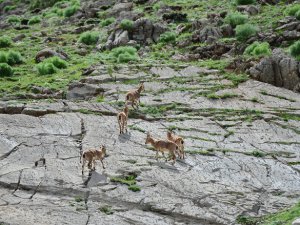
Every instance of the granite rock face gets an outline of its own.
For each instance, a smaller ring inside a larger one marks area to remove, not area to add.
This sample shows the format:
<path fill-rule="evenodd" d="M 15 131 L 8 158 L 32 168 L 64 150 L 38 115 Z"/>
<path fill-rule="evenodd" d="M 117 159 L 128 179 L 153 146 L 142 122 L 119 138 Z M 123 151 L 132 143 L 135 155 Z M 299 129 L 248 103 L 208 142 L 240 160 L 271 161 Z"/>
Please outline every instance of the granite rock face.
<path fill-rule="evenodd" d="M 236 224 L 235 220 L 238 215 L 259 216 L 274 212 L 298 202 L 300 195 L 300 154 L 299 118 L 300 110 L 299 94 L 261 82 L 250 80 L 236 87 L 218 71 L 194 66 L 169 67 L 152 65 L 152 67 L 121 67 L 108 76 L 104 66 L 95 67 L 93 74 L 82 79 L 80 83 L 103 90 L 104 102 L 64 100 L 50 103 L 41 101 L 21 103 L 17 101 L 4 102 L 0 104 L 0 216 L 0 222 L 6 224 L 79 224 L 195 224 Z M 186 160 L 179 160 L 173 165 L 160 158 L 157 162 L 154 150 L 144 143 L 148 131 L 155 137 L 164 139 L 169 128 L 185 139 Z M 139 81 L 144 81 L 146 91 L 142 93 L 140 110 L 135 111 L 130 108 L 129 119 L 129 130 L 127 134 L 119 135 L 116 115 L 123 107 L 126 92 L 137 87 Z M 81 173 L 80 153 L 85 149 L 97 147 L 102 144 L 106 146 L 108 156 L 104 159 L 105 169 L 102 169 L 100 162 L 96 165 L 96 171 L 89 171 L 86 167 L 83 177 Z M 128 189 L 127 185 L 112 181 L 112 177 L 125 177 L 129 175 L 134 176 L 140 191 L 134 192 Z M 221 87 L 225 87 L 215 93 L 220 96 L 228 92 L 236 94 L 234 98 L 213 100 L 199 94 Z"/>

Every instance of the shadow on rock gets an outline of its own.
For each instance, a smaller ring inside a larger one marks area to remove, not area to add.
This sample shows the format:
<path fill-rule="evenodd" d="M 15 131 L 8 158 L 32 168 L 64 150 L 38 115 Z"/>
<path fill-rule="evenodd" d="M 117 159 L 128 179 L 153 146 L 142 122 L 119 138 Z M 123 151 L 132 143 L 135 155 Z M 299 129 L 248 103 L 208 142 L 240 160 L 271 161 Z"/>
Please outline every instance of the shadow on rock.
<path fill-rule="evenodd" d="M 128 133 L 120 134 L 119 133 L 118 140 L 122 143 L 124 143 L 130 140 L 131 136 L 131 134 L 129 131 Z"/>
<path fill-rule="evenodd" d="M 107 184 L 107 176 L 103 174 L 101 174 L 95 171 L 90 171 L 88 176 L 87 180 L 84 181 L 84 185 L 87 187 L 92 187 L 99 186 Z"/>

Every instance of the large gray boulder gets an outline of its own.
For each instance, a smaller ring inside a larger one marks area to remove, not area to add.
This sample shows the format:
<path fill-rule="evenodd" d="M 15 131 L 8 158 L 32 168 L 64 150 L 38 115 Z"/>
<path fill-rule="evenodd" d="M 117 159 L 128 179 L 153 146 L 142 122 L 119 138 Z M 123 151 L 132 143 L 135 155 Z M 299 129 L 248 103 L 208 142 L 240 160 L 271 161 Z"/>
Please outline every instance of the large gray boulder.
<path fill-rule="evenodd" d="M 249 70 L 251 76 L 256 79 L 260 81 L 275 85 L 275 86 L 282 87 L 292 90 L 296 91 L 300 91 L 299 89 L 300 79 L 300 69 L 299 62 L 294 59 L 286 54 L 280 49 L 274 49 L 272 54 L 270 57 L 264 58 L 256 65 Z"/>
<path fill-rule="evenodd" d="M 130 43 L 138 43 L 142 45 L 146 45 L 154 42 L 158 42 L 159 36 L 167 30 L 163 25 L 159 24 L 154 24 L 151 20 L 144 18 L 140 18 L 135 21 L 132 29 L 127 31 L 119 28 L 120 29 L 115 29 L 110 35 L 104 47 L 106 49 L 111 49 L 115 47 L 127 45 L 130 45 Z"/>
<path fill-rule="evenodd" d="M 104 90 L 98 86 L 97 85 L 89 84 L 78 82 L 74 82 L 69 85 L 69 89 L 66 96 L 67 99 L 74 99 L 72 100 L 79 99 L 84 100 L 98 95 L 104 92 Z"/>

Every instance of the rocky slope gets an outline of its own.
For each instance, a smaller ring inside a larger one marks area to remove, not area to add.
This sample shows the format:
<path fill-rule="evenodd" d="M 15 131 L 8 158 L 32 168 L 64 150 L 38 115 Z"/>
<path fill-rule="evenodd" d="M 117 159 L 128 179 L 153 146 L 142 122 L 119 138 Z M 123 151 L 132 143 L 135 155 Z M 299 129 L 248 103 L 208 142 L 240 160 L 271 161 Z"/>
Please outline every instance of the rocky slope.
<path fill-rule="evenodd" d="M 5 61 L 12 66 L 13 74 L 0 74 L 0 224 L 79 224 L 204 224 L 289 224 L 299 215 L 300 183 L 300 68 L 299 59 L 291 54 L 291 48 L 299 38 L 300 21 L 289 11 L 299 5 L 299 1 L 253 1 L 248 5 L 238 5 L 231 1 L 214 1 L 148 0 L 125 1 L 89 0 L 58 1 L 0 0 L 0 65 Z M 186 159 L 180 159 L 173 165 L 161 158 L 157 161 L 152 147 L 144 143 L 147 131 L 159 138 L 165 138 L 168 129 L 185 138 Z M 143 81 L 145 85 L 139 110 L 130 109 L 128 134 L 119 135 L 116 115 L 123 107 L 127 91 L 135 88 Z M 108 155 L 104 160 L 106 170 L 98 163 L 95 171 L 87 171 L 81 176 L 80 154 L 86 149 L 102 145 L 106 146 Z M 239 19 L 256 26 L 255 32 L 244 40 L 239 40 L 236 26 L 227 15 L 239 13 Z M 279 217 L 271 221 L 272 215 L 296 204 L 295 215 L 288 219 Z M 13 55 L 12 51 L 19 52 L 22 60 L 9 61 Z M 54 73 L 43 74 L 47 68 L 46 63 L 53 64 Z M 57 56 L 56 61 L 48 61 L 53 56 Z M 12 41 L 9 45 L 5 45 L 7 39 Z"/>

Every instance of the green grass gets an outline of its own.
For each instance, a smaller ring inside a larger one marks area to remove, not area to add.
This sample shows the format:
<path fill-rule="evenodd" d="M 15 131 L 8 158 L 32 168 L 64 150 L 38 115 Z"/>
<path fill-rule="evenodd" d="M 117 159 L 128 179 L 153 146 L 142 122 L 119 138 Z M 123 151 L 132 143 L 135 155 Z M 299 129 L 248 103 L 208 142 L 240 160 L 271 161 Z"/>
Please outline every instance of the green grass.
<path fill-rule="evenodd" d="M 258 30 L 257 26 L 250 24 L 241 24 L 243 25 L 238 25 L 235 30 L 236 32 L 236 37 L 238 41 L 242 42 L 247 40 L 251 37 L 255 35 L 258 31 Z"/>
<path fill-rule="evenodd" d="M 123 19 L 120 24 L 120 27 L 124 30 L 132 30 L 134 24 L 132 20 L 124 19 Z"/>
<path fill-rule="evenodd" d="M 11 76 L 14 74 L 14 70 L 6 63 L 0 63 L 0 77 L 4 77 Z"/>
<path fill-rule="evenodd" d="M 245 24 L 248 20 L 248 16 L 244 14 L 238 13 L 240 12 L 234 12 L 236 13 L 231 13 L 226 16 L 224 21 L 229 24 L 234 28 L 238 25 Z"/>
<path fill-rule="evenodd" d="M 100 25 L 103 27 L 107 26 L 115 22 L 115 18 L 111 17 L 106 19 L 102 21 L 101 21 Z"/>
<path fill-rule="evenodd" d="M 123 63 L 127 63 L 131 61 L 136 61 L 138 60 L 137 49 L 133 47 L 129 46 L 121 46 L 123 47 L 119 47 L 112 49 L 112 50 L 110 54 L 114 62 Z"/>
<path fill-rule="evenodd" d="M 236 218 L 236 221 L 238 224 L 245 225 L 292 225 L 292 222 L 296 219 L 300 217 L 300 202 L 295 205 L 289 208 L 283 210 L 276 213 L 267 215 L 262 217 L 255 217 L 243 216 L 241 215 Z"/>
<path fill-rule="evenodd" d="M 105 205 L 107 206 L 103 206 L 99 208 L 99 210 L 107 215 L 112 215 L 114 213 L 111 206 Z"/>
<path fill-rule="evenodd" d="M 219 95 L 218 95 L 214 93 L 210 93 L 212 94 L 208 94 L 206 97 L 210 99 L 224 99 L 238 97 L 238 95 L 233 93 L 226 93 Z"/>
<path fill-rule="evenodd" d="M 252 156 L 257 157 L 264 157 L 266 154 L 262 152 L 258 151 L 253 151 L 251 154 Z"/>
<path fill-rule="evenodd" d="M 80 35 L 79 42 L 83 43 L 87 45 L 95 45 L 97 42 L 99 38 L 100 33 L 98 32 L 87 31 L 85 32 Z"/>
<path fill-rule="evenodd" d="M 137 185 L 136 184 L 136 175 L 127 175 L 129 176 L 121 177 L 112 177 L 109 179 L 113 182 L 115 182 L 127 185 L 128 187 L 129 185 L 128 189 L 134 192 L 137 192 L 141 190 L 141 188 Z"/>
<path fill-rule="evenodd" d="M 223 75 L 224 77 L 225 78 L 232 81 L 232 83 L 236 86 L 241 83 L 247 81 L 249 79 L 248 76 L 249 75 L 243 74 L 227 73 L 226 73 Z"/>
<path fill-rule="evenodd" d="M 268 93 L 267 91 L 263 90 L 259 92 L 263 95 L 274 97 L 280 99 L 286 100 L 292 102 L 296 102 L 296 100 L 292 99 L 282 96 L 274 94 Z"/>
<path fill-rule="evenodd" d="M 75 202 L 82 202 L 83 200 L 84 199 L 80 196 L 76 196 L 75 198 Z"/>
<path fill-rule="evenodd" d="M 268 56 L 272 54 L 269 43 L 265 42 L 260 43 L 256 41 L 247 47 L 244 52 L 244 55 L 257 57 Z"/>
<path fill-rule="evenodd" d="M 0 48 L 10 47 L 12 45 L 12 41 L 11 38 L 5 35 L 4 35 L 0 37 Z"/>
<path fill-rule="evenodd" d="M 291 55 L 296 58 L 296 59 L 300 61 L 300 41 L 295 42 L 293 45 L 290 46 L 289 50 Z"/>
<path fill-rule="evenodd" d="M 33 16 L 33 18 L 32 16 L 28 22 L 29 26 L 30 25 L 36 24 L 41 22 L 41 18 L 38 16 Z"/>
<path fill-rule="evenodd" d="M 185 152 L 193 155 L 201 155 L 210 156 L 214 156 L 216 155 L 212 152 L 214 151 L 209 149 L 207 150 L 185 150 Z"/>

